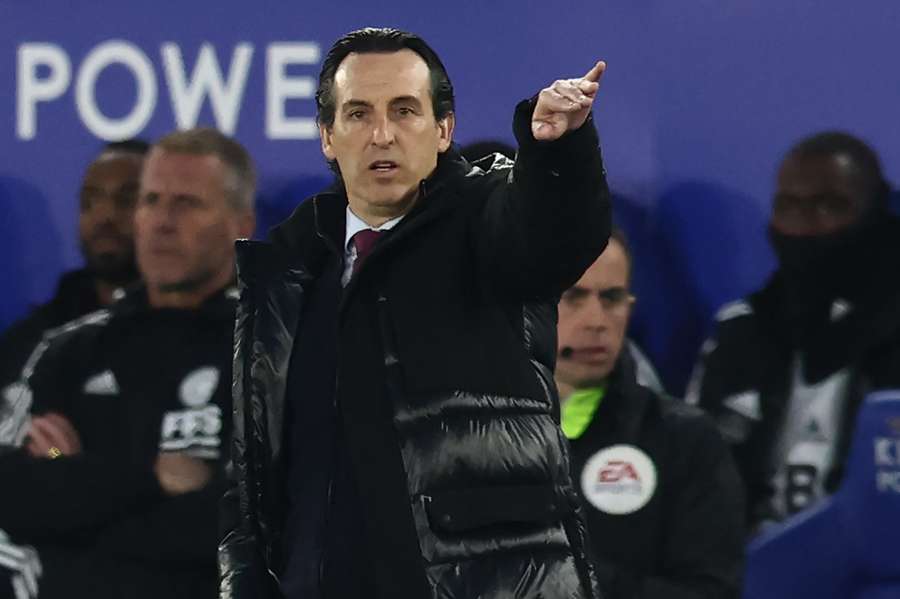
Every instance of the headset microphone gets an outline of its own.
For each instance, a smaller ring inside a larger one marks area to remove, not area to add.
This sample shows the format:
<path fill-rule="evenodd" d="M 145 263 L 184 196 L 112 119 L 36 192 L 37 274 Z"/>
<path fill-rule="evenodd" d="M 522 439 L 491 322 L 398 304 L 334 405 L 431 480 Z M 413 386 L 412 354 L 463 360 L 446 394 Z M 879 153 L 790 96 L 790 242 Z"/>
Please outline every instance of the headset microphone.
<path fill-rule="evenodd" d="M 574 352 L 573 348 L 569 346 L 563 346 L 559 351 L 559 357 L 566 359 L 571 357 Z"/>

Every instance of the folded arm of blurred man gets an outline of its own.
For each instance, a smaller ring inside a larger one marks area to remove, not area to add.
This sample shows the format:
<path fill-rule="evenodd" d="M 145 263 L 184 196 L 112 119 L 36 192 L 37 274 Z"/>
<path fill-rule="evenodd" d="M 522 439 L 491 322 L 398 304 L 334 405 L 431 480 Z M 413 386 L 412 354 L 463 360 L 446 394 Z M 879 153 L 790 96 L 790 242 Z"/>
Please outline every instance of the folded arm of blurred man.
<path fill-rule="evenodd" d="M 559 307 L 557 381 L 562 401 L 562 429 L 571 442 L 573 475 L 586 509 L 588 527 L 597 559 L 600 584 L 605 599 L 731 599 L 739 597 L 744 543 L 742 485 L 728 448 L 713 424 L 699 410 L 640 384 L 635 360 L 624 338 L 635 298 L 630 294 L 631 258 L 623 236 L 615 231 L 605 251 L 574 286 L 564 293 Z"/>
<path fill-rule="evenodd" d="M 54 297 L 0 334 L 0 422 L 12 418 L 16 413 L 16 401 L 21 393 L 19 381 L 23 367 L 45 332 L 112 303 L 115 291 L 134 283 L 138 277 L 134 259 L 133 216 L 142 164 L 149 145 L 139 140 L 108 143 L 86 169 L 79 194 L 79 240 L 85 263 L 83 268 L 66 273 L 60 280 Z M 1 431 L 0 442 L 5 442 Z"/>
<path fill-rule="evenodd" d="M 597 597 L 584 548 L 584 525 L 575 512 L 577 500 L 569 478 L 567 452 L 557 424 L 552 380 L 532 349 L 553 344 L 547 339 L 526 340 L 522 307 L 528 300 L 554 303 L 603 249 L 610 225 L 608 192 L 591 111 L 605 64 L 599 62 L 583 77 L 558 81 L 517 107 L 513 124 L 520 148 L 516 163 L 500 158 L 475 168 L 462 159 L 451 142 L 455 121 L 452 84 L 437 54 L 419 36 L 391 29 L 364 29 L 338 39 L 323 62 L 317 99 L 322 150 L 340 176 L 340 185 L 301 204 L 291 218 L 271 232 L 271 243 L 247 243 L 237 249 L 241 290 L 235 353 L 235 488 L 227 495 L 221 558 L 223 597 L 353 598 L 497 598 L 515 595 L 552 599 Z"/>
<path fill-rule="evenodd" d="M 0 500 L 0 525 L 17 541 L 36 545 L 45 568 L 40 597 L 198 597 L 215 595 L 218 500 L 223 492 L 230 425 L 230 369 L 234 314 L 234 240 L 252 234 L 255 179 L 251 160 L 241 146 L 214 130 L 200 129 L 170 134 L 154 145 L 144 165 L 135 217 L 137 261 L 145 285 L 107 309 L 77 320 L 49 334 L 26 366 L 26 399 L 32 401 L 32 416 L 23 448 L 0 455 L 0 476 L 5 481 Z"/>

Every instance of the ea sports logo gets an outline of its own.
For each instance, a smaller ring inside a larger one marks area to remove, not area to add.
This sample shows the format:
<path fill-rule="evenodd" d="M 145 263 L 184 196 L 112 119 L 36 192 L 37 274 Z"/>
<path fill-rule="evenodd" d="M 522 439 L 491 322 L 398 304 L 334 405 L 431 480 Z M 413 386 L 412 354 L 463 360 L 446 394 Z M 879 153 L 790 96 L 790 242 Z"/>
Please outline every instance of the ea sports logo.
<path fill-rule="evenodd" d="M 655 465 L 645 453 L 636 447 L 628 445 L 616 445 L 597 452 L 586 463 L 581 474 L 581 486 L 584 497 L 598 510 L 611 515 L 623 515 L 633 513 L 646 505 L 654 494 L 657 483 L 657 474 Z"/>
<path fill-rule="evenodd" d="M 610 460 L 599 472 L 597 482 L 601 484 L 614 483 L 620 483 L 624 485 L 632 485 L 638 487 L 641 485 L 641 478 L 632 464 L 622 460 Z"/>

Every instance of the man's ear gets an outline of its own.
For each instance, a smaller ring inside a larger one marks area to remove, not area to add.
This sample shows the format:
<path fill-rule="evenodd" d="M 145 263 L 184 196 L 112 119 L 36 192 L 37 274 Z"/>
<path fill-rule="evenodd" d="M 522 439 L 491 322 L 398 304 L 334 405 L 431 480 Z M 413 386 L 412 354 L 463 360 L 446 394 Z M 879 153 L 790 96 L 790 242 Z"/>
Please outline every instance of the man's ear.
<path fill-rule="evenodd" d="M 320 137 L 322 152 L 328 160 L 334 160 L 336 159 L 332 144 L 332 132 L 329 126 L 320 123 L 319 126 Z"/>
<path fill-rule="evenodd" d="M 238 209 L 230 217 L 228 223 L 229 233 L 233 239 L 250 239 L 254 233 L 256 221 L 254 212 L 250 210 L 247 211 Z"/>
<path fill-rule="evenodd" d="M 241 217 L 239 221 L 240 233 L 240 238 L 250 239 L 251 238 L 255 229 L 256 221 L 254 212 L 250 211 Z"/>
<path fill-rule="evenodd" d="M 439 134 L 439 140 L 438 149 L 439 153 L 446 151 L 450 146 L 452 142 L 452 137 L 455 126 L 455 114 L 451 111 L 441 120 L 437 121 L 437 125 Z"/>

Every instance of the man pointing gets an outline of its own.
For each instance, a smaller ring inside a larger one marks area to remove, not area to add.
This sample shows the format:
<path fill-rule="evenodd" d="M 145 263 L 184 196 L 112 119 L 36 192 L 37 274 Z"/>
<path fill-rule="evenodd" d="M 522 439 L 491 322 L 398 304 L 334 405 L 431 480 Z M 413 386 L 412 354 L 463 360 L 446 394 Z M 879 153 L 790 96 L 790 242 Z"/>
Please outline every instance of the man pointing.
<path fill-rule="evenodd" d="M 224 502 L 224 536 L 220 547 L 221 597 L 284 597 L 296 599 L 528 597 L 550 599 L 597 597 L 563 437 L 558 426 L 558 401 L 552 377 L 554 338 L 525 334 L 524 304 L 538 307 L 528 313 L 552 319 L 557 299 L 604 250 L 610 226 L 608 188 L 590 112 L 605 64 L 600 61 L 581 79 L 559 80 L 516 108 L 513 126 L 520 147 L 516 163 L 498 156 L 467 164 L 451 144 L 455 122 L 453 89 L 440 58 L 419 36 L 391 29 L 365 29 L 349 33 L 334 44 L 323 63 L 316 97 L 322 149 L 339 178 L 337 186 L 302 203 L 288 220 L 271 231 L 268 243 L 239 243 L 241 298 L 236 336 L 234 486 Z"/>

